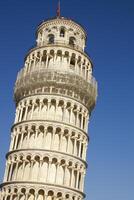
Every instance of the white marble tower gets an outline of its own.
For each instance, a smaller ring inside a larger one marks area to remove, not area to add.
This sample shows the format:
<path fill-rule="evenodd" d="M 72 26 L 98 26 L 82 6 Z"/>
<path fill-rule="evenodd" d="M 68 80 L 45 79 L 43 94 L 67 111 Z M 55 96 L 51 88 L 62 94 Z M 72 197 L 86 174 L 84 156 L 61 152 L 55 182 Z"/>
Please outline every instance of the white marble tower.
<path fill-rule="evenodd" d="M 86 40 L 86 34 L 83 28 L 78 24 L 72 20 L 61 17 L 58 17 L 44 22 L 39 25 L 36 32 L 37 40 L 36 46 L 31 49 L 25 57 L 24 66 L 18 74 L 15 86 L 14 95 L 16 106 L 16 113 L 14 125 L 12 127 L 10 150 L 6 156 L 6 166 L 4 180 L 0 187 L 0 200 L 81 200 L 86 196 L 83 192 L 85 175 L 87 166 L 86 159 L 86 153 L 89 140 L 88 131 L 88 123 L 91 112 L 95 105 L 97 93 L 97 84 L 92 75 L 93 66 L 89 57 L 84 51 Z"/>

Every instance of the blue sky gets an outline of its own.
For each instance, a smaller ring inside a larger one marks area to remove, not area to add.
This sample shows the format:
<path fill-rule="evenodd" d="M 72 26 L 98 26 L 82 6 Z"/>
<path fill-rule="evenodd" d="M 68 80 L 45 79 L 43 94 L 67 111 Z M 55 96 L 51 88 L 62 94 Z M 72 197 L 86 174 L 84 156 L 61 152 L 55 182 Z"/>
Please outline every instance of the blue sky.
<path fill-rule="evenodd" d="M 92 1 L 86 0 L 62 0 L 61 4 L 62 16 L 68 17 L 74 19 L 84 26 L 88 36 L 87 46 L 86 50 L 92 59 L 94 64 L 94 75 L 97 79 L 99 88 L 97 104 L 91 118 L 90 127 L 90 142 L 87 155 L 89 165 L 86 177 L 85 190 L 87 195 L 86 199 L 97 200 L 134 200 L 134 108 L 134 29 L 134 1 L 130 0 L 101 0 L 103 1 L 96 0 Z M 35 31 L 38 24 L 43 20 L 55 16 L 57 4 L 57 0 L 46 0 L 30 1 L 4 0 L 0 2 L 0 89 L 1 93 L 0 98 L 0 178 L 1 181 L 4 173 L 5 155 L 8 150 L 10 138 L 10 129 L 14 119 L 14 114 L 15 108 L 13 100 L 13 88 L 17 73 L 23 65 L 23 59 L 27 52 L 35 43 Z"/>

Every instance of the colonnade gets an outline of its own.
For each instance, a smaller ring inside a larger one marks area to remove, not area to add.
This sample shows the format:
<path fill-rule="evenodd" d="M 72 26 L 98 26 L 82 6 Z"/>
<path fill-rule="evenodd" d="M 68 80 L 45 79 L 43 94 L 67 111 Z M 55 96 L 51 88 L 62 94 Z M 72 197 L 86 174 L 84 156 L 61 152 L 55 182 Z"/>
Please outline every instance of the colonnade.
<path fill-rule="evenodd" d="M 26 153 L 24 152 L 25 155 L 22 155 L 23 151 L 21 151 L 20 155 L 14 154 L 9 155 L 7 162 L 6 170 L 5 181 L 11 182 L 12 181 L 30 181 L 48 183 L 62 185 L 70 187 L 81 190 L 82 191 L 83 189 L 83 185 L 85 173 L 85 167 L 82 163 L 82 162 L 69 159 L 69 158 L 65 160 L 64 159 L 57 156 L 53 158 L 52 159 L 52 154 L 51 157 L 47 156 L 41 157 L 38 155 L 34 156 L 28 155 L 27 156 L 28 152 Z"/>
<path fill-rule="evenodd" d="M 64 98 L 65 99 L 60 98 L 62 99 L 47 97 L 49 98 L 43 98 L 43 95 L 40 99 L 38 95 L 38 98 L 34 97 L 28 98 L 21 101 L 19 103 L 16 109 L 16 113 L 15 122 L 16 123 L 23 121 L 30 120 L 40 120 L 38 119 L 47 120 L 51 120 L 67 123 L 77 127 L 84 130 L 85 131 L 87 130 L 88 120 L 89 120 L 88 111 L 83 105 L 72 101 L 70 101 Z"/>
<path fill-rule="evenodd" d="M 86 159 L 86 154 L 88 142 L 88 138 L 87 135 L 82 132 L 78 132 L 77 129 L 69 129 L 63 126 L 62 128 L 57 126 L 57 127 L 52 126 L 44 124 L 38 125 L 40 124 L 34 125 L 36 124 L 31 125 L 23 124 L 13 128 L 12 136 L 11 140 L 10 151 L 12 151 L 22 149 L 44 149 L 66 153 L 71 155 L 76 156 L 84 160 Z"/>
<path fill-rule="evenodd" d="M 55 188 L 49 189 L 49 187 L 46 189 L 45 190 L 42 186 L 41 190 L 39 187 L 38 189 L 34 188 L 27 188 L 23 186 L 18 185 L 17 187 L 12 185 L 12 187 L 8 186 L 9 187 L 3 187 L 2 192 L 0 198 L 2 200 L 36 200 L 82 200 L 82 195 L 78 194 L 80 193 L 75 193 L 73 194 L 69 192 L 65 191 L 57 191 Z"/>
<path fill-rule="evenodd" d="M 49 47 L 48 47 L 44 50 L 42 47 L 41 49 L 39 48 L 30 53 L 29 54 L 26 58 L 25 62 L 25 66 L 24 68 L 19 75 L 18 79 L 33 71 L 38 71 L 38 72 L 43 69 L 51 69 L 55 70 L 59 69 L 63 71 L 74 72 L 79 75 L 81 76 L 89 83 L 92 78 L 92 65 L 88 58 L 83 54 L 79 52 L 72 50 L 67 51 L 65 47 L 65 50 L 63 47 L 58 49 L 58 47 L 56 47 L 56 49 Z"/>

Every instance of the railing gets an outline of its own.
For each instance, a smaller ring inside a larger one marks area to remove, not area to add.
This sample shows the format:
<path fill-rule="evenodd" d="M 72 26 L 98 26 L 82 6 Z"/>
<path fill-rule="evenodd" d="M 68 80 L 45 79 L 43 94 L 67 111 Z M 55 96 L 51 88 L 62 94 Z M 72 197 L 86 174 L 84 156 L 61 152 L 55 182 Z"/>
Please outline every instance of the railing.
<path fill-rule="evenodd" d="M 38 48 L 43 47 L 47 47 L 56 45 L 57 46 L 61 46 L 62 44 L 62 46 L 71 48 L 75 50 L 82 51 L 83 52 L 82 46 L 81 48 L 79 45 L 74 45 L 76 44 L 72 45 L 68 44 L 68 42 L 64 42 L 64 40 L 62 43 L 61 39 L 59 42 L 58 40 L 53 43 L 46 42 L 38 44 L 39 45 L 34 44 L 36 45 L 30 46 L 32 47 L 28 49 L 28 52 L 34 49 L 40 47 Z"/>

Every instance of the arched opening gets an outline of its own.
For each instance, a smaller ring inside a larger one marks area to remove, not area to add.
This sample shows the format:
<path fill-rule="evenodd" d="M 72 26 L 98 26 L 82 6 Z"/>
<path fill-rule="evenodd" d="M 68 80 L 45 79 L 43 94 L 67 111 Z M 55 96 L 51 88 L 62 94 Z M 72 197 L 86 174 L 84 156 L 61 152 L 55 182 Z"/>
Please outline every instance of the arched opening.
<path fill-rule="evenodd" d="M 63 27 L 61 27 L 60 32 L 60 37 L 65 37 L 65 28 Z"/>
<path fill-rule="evenodd" d="M 47 200 L 53 200 L 53 195 L 54 195 L 53 191 L 49 191 L 48 193 Z"/>
<path fill-rule="evenodd" d="M 70 37 L 69 40 L 69 45 L 73 47 L 75 46 L 75 41 L 76 41 L 75 37 Z"/>
<path fill-rule="evenodd" d="M 29 192 L 29 196 L 28 200 L 35 200 L 35 192 L 32 188 Z"/>
<path fill-rule="evenodd" d="M 40 178 L 39 180 L 43 182 L 46 182 L 48 170 L 48 166 L 49 160 L 46 156 L 44 159 L 43 157 L 43 162 L 41 166 L 40 175 L 39 179 Z"/>
<path fill-rule="evenodd" d="M 54 42 L 55 38 L 53 34 L 49 34 L 48 37 L 48 44 L 54 44 Z"/>
<path fill-rule="evenodd" d="M 38 196 L 37 200 L 44 200 L 45 196 L 43 195 L 45 195 L 43 190 L 41 190 L 38 192 Z"/>

